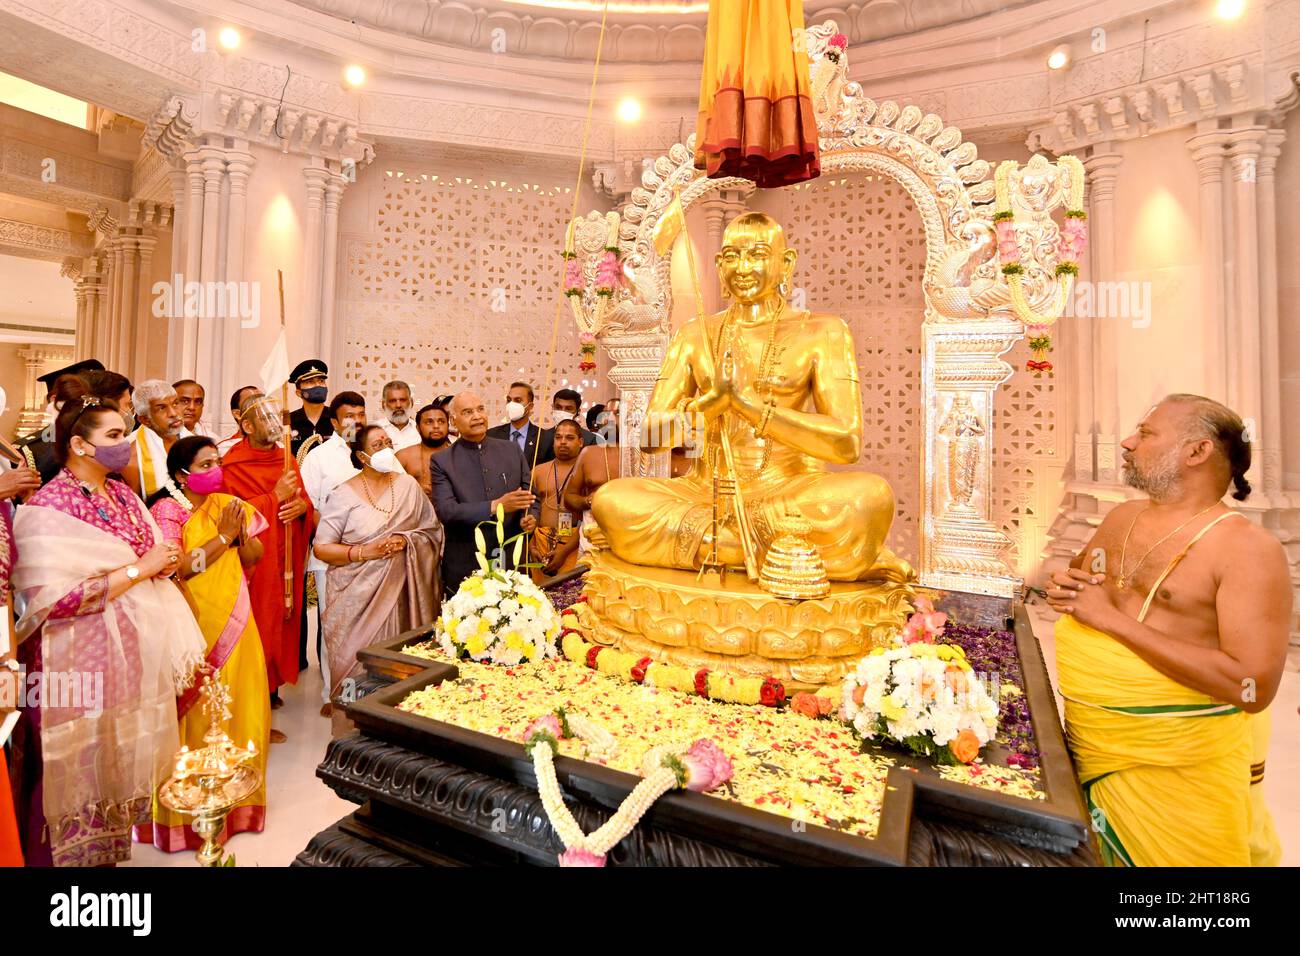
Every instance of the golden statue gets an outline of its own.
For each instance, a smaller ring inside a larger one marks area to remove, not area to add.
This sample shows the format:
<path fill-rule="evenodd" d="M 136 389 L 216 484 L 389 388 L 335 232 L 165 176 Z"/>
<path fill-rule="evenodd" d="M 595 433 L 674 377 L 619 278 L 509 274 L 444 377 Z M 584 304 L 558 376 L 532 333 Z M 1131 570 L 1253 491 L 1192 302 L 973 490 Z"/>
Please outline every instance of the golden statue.
<path fill-rule="evenodd" d="M 755 568 L 789 516 L 804 519 L 831 581 L 906 580 L 911 570 L 883 546 L 896 508 L 891 487 L 881 476 L 861 471 L 829 472 L 826 463 L 856 464 L 860 456 L 862 424 L 860 387 L 851 332 L 839 316 L 791 309 L 786 297 L 797 253 L 785 245 L 782 227 L 764 213 L 749 213 L 729 223 L 716 262 L 724 294 L 734 301 L 725 311 L 686 322 L 673 337 L 647 411 L 643 445 L 660 450 L 685 444 L 686 418 L 700 416 L 713 433 L 725 428 L 734 470 L 728 469 L 722 441 L 705 443 L 687 476 L 667 479 L 625 477 L 600 487 L 592 502 L 593 514 L 616 556 L 634 564 L 697 570 L 713 552 L 712 515 L 714 476 L 735 481 L 744 510 L 731 509 L 720 524 L 716 550 L 722 565 Z"/>
<path fill-rule="evenodd" d="M 710 317 L 700 313 L 674 333 L 645 416 L 641 446 L 658 450 L 686 446 L 696 453 L 690 472 L 679 478 L 618 478 L 597 489 L 590 507 L 609 549 L 595 556 L 588 580 L 589 605 L 601 625 L 596 638 L 673 661 L 785 679 L 798 689 L 828 683 L 906 620 L 913 570 L 884 546 L 896 505 L 887 480 L 866 471 L 829 471 L 827 464 L 856 465 L 863 441 L 861 397 L 852 334 L 839 316 L 793 309 L 786 300 L 797 253 L 786 246 L 782 227 L 765 214 L 749 213 L 730 222 L 715 260 L 728 308 Z M 709 567 L 746 569 L 741 587 L 715 587 L 683 573 Z M 772 575 L 800 553 L 810 556 L 805 568 L 788 567 L 788 587 L 773 586 Z M 780 561 L 763 561 L 777 541 Z M 818 597 L 807 601 L 781 600 L 801 593 Z M 829 586 L 817 585 L 822 566 Z"/>

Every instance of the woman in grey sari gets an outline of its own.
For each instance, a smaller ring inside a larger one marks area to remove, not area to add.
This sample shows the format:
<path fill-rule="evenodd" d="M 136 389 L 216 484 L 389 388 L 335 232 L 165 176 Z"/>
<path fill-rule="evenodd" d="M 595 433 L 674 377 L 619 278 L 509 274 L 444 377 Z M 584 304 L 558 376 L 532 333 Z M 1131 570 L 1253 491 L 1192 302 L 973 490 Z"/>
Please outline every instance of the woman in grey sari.
<path fill-rule="evenodd" d="M 327 599 L 321 621 L 332 683 L 331 698 L 339 694 L 345 680 L 358 674 L 357 651 L 434 620 L 439 613 L 441 598 L 439 563 L 443 531 L 429 498 L 397 462 L 389 436 L 377 425 L 359 427 L 350 446 L 352 462 L 361 472 L 336 487 L 325 502 L 314 542 L 314 554 L 327 564 Z"/>

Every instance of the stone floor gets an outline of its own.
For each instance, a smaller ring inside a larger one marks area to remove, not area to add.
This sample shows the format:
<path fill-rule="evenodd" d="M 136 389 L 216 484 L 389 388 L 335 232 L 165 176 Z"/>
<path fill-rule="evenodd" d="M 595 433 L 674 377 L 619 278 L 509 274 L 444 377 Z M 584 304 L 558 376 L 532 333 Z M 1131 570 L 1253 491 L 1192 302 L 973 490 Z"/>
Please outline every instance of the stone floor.
<path fill-rule="evenodd" d="M 268 815 L 265 833 L 234 836 L 227 846 L 240 866 L 287 866 L 315 833 L 352 811 L 353 805 L 337 797 L 315 777 L 315 768 L 322 758 L 330 736 L 330 721 L 319 716 L 321 681 L 319 667 L 314 663 L 301 677 L 298 685 L 282 690 L 285 706 L 273 713 L 273 725 L 287 734 L 288 740 L 272 747 L 269 769 Z M 1283 865 L 1300 866 L 1300 745 L 1300 673 L 1287 671 L 1273 706 L 1273 733 L 1264 786 L 1284 848 Z M 151 847 L 136 847 L 131 866 L 193 866 L 193 853 L 165 854 Z M 1055 674 L 1055 658 L 1051 616 L 1044 606 L 1030 609 L 1036 635 L 1041 640 L 1049 671 Z"/>

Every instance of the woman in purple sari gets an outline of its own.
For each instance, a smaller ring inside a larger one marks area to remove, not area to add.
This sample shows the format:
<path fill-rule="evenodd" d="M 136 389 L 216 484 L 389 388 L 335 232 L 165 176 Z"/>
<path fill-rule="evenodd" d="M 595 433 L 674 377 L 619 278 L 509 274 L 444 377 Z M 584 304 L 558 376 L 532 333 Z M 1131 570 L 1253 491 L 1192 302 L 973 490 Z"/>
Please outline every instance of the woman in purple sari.
<path fill-rule="evenodd" d="M 62 470 L 20 509 L 13 525 L 18 558 L 13 577 L 19 616 L 16 628 L 20 659 L 40 690 L 39 703 L 30 700 L 14 736 L 18 817 L 25 823 L 24 850 L 28 865 L 87 866 L 113 865 L 130 857 L 132 825 L 149 822 L 152 796 L 170 771 L 178 744 L 176 697 L 192 684 L 205 652 L 204 639 L 185 600 L 170 577 L 180 563 L 179 549 L 165 540 L 141 501 L 123 484 L 107 477 L 125 467 L 133 446 L 126 440 L 124 419 L 110 401 L 80 395 L 66 402 L 55 422 L 55 452 Z"/>

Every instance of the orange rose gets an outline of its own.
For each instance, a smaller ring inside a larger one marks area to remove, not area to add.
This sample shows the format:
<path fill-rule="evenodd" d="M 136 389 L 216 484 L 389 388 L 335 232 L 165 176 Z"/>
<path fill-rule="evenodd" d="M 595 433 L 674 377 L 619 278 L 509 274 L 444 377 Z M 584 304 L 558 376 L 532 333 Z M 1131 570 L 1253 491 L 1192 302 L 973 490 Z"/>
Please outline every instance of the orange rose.
<path fill-rule="evenodd" d="M 856 686 L 852 692 L 852 699 L 855 704 L 862 707 L 866 689 L 865 684 L 861 684 Z"/>
<path fill-rule="evenodd" d="M 811 718 L 817 718 L 820 713 L 818 702 L 813 694 L 807 693 L 796 693 L 790 700 L 788 709 Z"/>
<path fill-rule="evenodd" d="M 978 756 L 980 748 L 979 740 L 971 730 L 963 730 L 950 742 L 948 746 L 954 757 L 963 764 L 969 764 Z"/>

